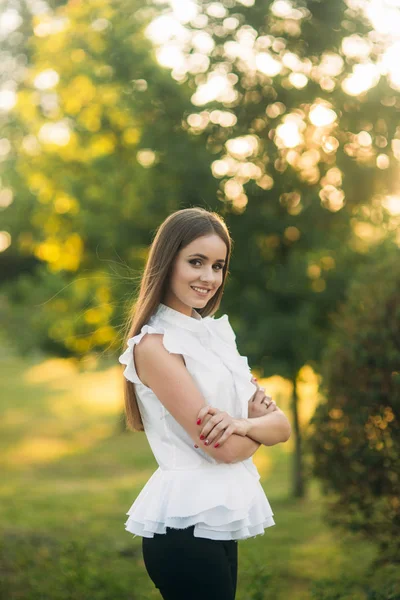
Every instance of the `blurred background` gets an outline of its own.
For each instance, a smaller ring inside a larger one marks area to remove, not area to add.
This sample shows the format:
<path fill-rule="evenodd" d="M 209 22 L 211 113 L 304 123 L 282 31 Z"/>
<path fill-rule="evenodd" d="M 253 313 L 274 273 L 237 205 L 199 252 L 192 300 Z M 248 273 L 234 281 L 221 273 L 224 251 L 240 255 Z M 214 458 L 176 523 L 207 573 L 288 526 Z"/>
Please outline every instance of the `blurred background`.
<path fill-rule="evenodd" d="M 160 598 L 144 569 L 140 539 L 124 532 L 125 513 L 157 466 L 144 433 L 125 431 L 121 364 L 124 323 L 156 228 L 172 211 L 198 205 L 223 215 L 234 241 L 229 279 L 218 315 L 229 314 L 241 355 L 247 356 L 253 373 L 291 420 L 293 434 L 287 444 L 260 448 L 254 456 L 277 526 L 239 545 L 238 600 L 392 600 L 400 598 L 400 66 L 400 0 L 224 0 L 220 2 L 197 0 L 69 0 L 2 0 L 0 12 L 0 375 L 1 387 L 0 412 L 0 598 L 7 600 L 143 600 Z"/>

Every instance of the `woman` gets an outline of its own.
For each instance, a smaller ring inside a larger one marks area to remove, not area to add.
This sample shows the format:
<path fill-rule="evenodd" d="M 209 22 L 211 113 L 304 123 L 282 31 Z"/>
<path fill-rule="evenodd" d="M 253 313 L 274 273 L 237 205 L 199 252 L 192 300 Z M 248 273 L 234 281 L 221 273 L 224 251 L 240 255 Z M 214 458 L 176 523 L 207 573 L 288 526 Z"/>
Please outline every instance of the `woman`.
<path fill-rule="evenodd" d="M 290 426 L 285 415 L 254 381 L 245 356 L 240 356 L 235 343 L 235 336 L 226 314 L 216 320 L 213 316 L 220 304 L 229 267 L 231 240 L 225 223 L 218 214 L 196 207 L 176 211 L 161 224 L 151 245 L 137 300 L 129 320 L 126 350 L 118 359 L 125 366 L 125 404 L 128 427 L 134 430 L 144 430 L 159 467 L 150 478 L 127 513 L 126 530 L 141 537 L 144 563 L 149 576 L 165 600 L 234 600 L 237 580 L 237 541 L 265 533 L 264 529 L 275 524 L 272 510 L 259 481 L 260 477 L 251 457 L 261 444 L 270 445 L 286 441 L 290 435 Z"/>

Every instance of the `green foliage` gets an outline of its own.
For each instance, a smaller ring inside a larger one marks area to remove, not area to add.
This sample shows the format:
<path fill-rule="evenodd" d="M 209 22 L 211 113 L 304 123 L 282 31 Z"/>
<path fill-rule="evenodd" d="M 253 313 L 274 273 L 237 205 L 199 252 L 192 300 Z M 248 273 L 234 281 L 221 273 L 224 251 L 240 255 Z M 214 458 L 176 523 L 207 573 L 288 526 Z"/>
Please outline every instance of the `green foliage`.
<path fill-rule="evenodd" d="M 400 600 L 400 577 L 398 565 L 386 565 L 377 570 L 373 568 L 369 575 L 362 582 L 354 580 L 351 574 L 345 572 L 339 579 L 324 578 L 312 583 L 310 589 L 310 598 L 313 600 Z"/>
<path fill-rule="evenodd" d="M 341 208 L 342 200 L 351 205 L 370 200 L 371 195 L 388 193 L 394 183 L 388 173 L 396 177 L 398 152 L 388 141 L 398 138 L 396 113 L 399 107 L 396 84 L 391 81 L 390 74 L 368 81 L 356 72 L 358 67 L 366 61 L 373 67 L 393 39 L 375 31 L 362 4 L 351 6 L 344 0 L 328 3 L 312 1 L 294 0 L 283 8 L 274 2 L 255 2 L 245 8 L 239 0 L 231 0 L 224 16 L 233 18 L 234 24 L 225 26 L 220 13 L 207 10 L 208 3 L 199 2 L 199 12 L 207 14 L 206 24 L 203 29 L 212 39 L 214 46 L 206 73 L 202 76 L 190 69 L 188 59 L 182 69 L 195 90 L 212 73 L 220 73 L 220 62 L 233 82 L 233 99 L 227 99 L 225 94 L 200 101 L 201 125 L 191 128 L 206 132 L 207 145 L 223 160 L 228 159 L 236 166 L 219 172 L 220 194 L 238 215 L 246 212 L 255 196 L 268 200 L 280 198 L 282 211 L 295 216 L 309 207 L 311 189 L 326 210 L 334 212 Z M 253 147 L 242 153 L 224 142 L 247 135 L 253 138 Z M 291 122 L 300 125 L 301 135 L 285 136 L 278 126 Z M 235 118 L 231 127 L 219 122 L 214 109 L 231 112 Z M 330 122 L 312 117 L 315 106 L 332 109 Z M 370 48 L 364 55 L 353 47 L 356 39 Z M 188 58 L 192 46 L 187 41 L 182 53 Z M 384 155 L 385 167 L 377 169 L 377 158 Z M 196 28 L 186 24 L 188 36 L 196 34 Z M 366 141 L 357 137 L 362 130 L 367 134 Z M 245 189 L 230 186 L 233 181 Z"/>
<path fill-rule="evenodd" d="M 264 600 L 265 596 L 265 591 L 267 588 L 271 594 L 274 584 L 276 585 L 276 582 L 274 580 L 274 576 L 271 569 L 267 567 L 258 565 L 254 565 L 251 575 L 252 575 L 251 581 L 248 590 L 248 600 Z"/>
<path fill-rule="evenodd" d="M 315 582 L 311 585 L 310 594 L 311 599 L 316 600 L 365 600 L 365 595 L 360 589 L 358 582 L 355 582 L 351 575 L 344 575 L 340 579 L 334 580 L 327 578 L 323 578 Z"/>
<path fill-rule="evenodd" d="M 50 356 L 74 356 L 79 359 L 84 357 L 92 348 L 117 348 L 120 344 L 110 323 L 114 307 L 110 301 L 110 288 L 112 284 L 110 273 L 92 272 L 90 277 L 71 278 L 60 272 L 51 272 L 41 263 L 33 274 L 22 273 L 16 281 L 8 282 L 2 288 L 4 295 L 2 310 L 7 335 L 20 355 L 25 356 L 29 354 L 44 353 Z M 24 335 L 21 335 L 21 323 L 24 323 Z"/>
<path fill-rule="evenodd" d="M 308 441 L 314 457 L 313 473 L 322 481 L 324 491 L 336 497 L 328 503 L 328 518 L 330 523 L 360 533 L 379 544 L 381 562 L 392 559 L 399 560 L 400 552 L 400 281 L 400 252 L 388 246 L 383 246 L 368 265 L 356 274 L 348 292 L 347 299 L 334 319 L 334 331 L 323 358 L 324 394 L 327 400 L 319 405 L 311 421 L 311 431 Z"/>
<path fill-rule="evenodd" d="M 2 212 L 3 226 L 11 235 L 12 245 L 1 255 L 10 285 L 3 286 L 2 318 L 9 337 L 22 353 L 35 345 L 43 351 L 62 356 L 74 354 L 79 357 L 94 350 L 115 349 L 121 344 L 118 328 L 123 319 L 123 301 L 132 296 L 155 229 L 172 210 L 203 203 L 214 196 L 214 181 L 209 170 L 209 156 L 200 139 L 188 136 L 181 126 L 182 115 L 190 102 L 188 88 L 178 85 L 157 62 L 143 30 L 154 11 L 142 11 L 142 2 L 108 2 L 97 0 L 89 5 L 73 3 L 49 9 L 49 14 L 64 21 L 66 28 L 45 36 L 34 35 L 33 28 L 41 18 L 24 13 L 25 39 L 19 50 L 26 53 L 29 45 L 29 64 L 18 86 L 18 101 L 8 120 L 7 135 L 13 150 L 2 164 L 1 187 L 9 187 L 15 200 Z M 48 89 L 38 89 L 34 79 L 49 68 L 58 73 L 58 82 Z M 67 144 L 45 136 L 46 127 L 51 129 L 61 121 L 68 129 Z M 23 314 L 30 341 L 27 345 L 15 332 Z M 116 262 L 125 273 L 115 277 L 112 271 Z M 46 101 L 51 96 L 55 102 L 50 107 Z"/>
<path fill-rule="evenodd" d="M 125 556 L 115 548 L 111 548 L 104 543 L 93 545 L 85 538 L 56 539 L 46 534 L 35 533 L 29 534 L 17 532 L 3 534 L 0 539 L 0 562 L 3 575 L 0 582 L 0 597 L 9 600 L 25 599 L 34 600 L 109 600 L 114 597 L 123 600 L 132 600 L 139 597 L 135 591 L 134 581 L 129 564 L 138 552 Z"/>

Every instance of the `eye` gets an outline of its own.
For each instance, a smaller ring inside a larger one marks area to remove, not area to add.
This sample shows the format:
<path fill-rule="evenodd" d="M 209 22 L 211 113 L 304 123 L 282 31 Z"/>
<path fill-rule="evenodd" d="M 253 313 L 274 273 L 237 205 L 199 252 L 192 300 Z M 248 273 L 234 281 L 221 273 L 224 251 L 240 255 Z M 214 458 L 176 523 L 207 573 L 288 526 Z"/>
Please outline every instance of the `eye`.
<path fill-rule="evenodd" d="M 200 263 L 202 262 L 198 259 L 193 259 L 189 261 L 190 263 L 190 264 L 194 265 L 194 263 Z"/>
<path fill-rule="evenodd" d="M 202 264 L 202 261 L 199 259 L 193 259 L 189 261 L 190 263 L 191 264 L 195 266 L 194 263 L 198 263 Z M 224 266 L 219 263 L 215 263 L 217 264 L 213 266 L 216 267 L 220 267 L 216 270 L 221 270 L 223 267 Z"/>

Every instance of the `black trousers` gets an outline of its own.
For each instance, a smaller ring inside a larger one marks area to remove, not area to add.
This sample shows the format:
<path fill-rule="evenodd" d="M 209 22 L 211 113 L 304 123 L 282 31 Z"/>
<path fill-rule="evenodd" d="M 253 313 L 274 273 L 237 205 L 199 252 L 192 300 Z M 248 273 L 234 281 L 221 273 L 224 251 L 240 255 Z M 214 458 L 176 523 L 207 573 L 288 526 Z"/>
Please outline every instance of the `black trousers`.
<path fill-rule="evenodd" d="M 154 534 L 153 538 L 142 537 L 142 549 L 145 566 L 150 578 L 159 590 L 164 600 L 235 600 L 237 581 L 238 557 L 238 542 L 234 540 L 225 541 L 193 537 L 194 525 L 188 528 L 182 529 L 167 528 L 166 534 Z"/>

